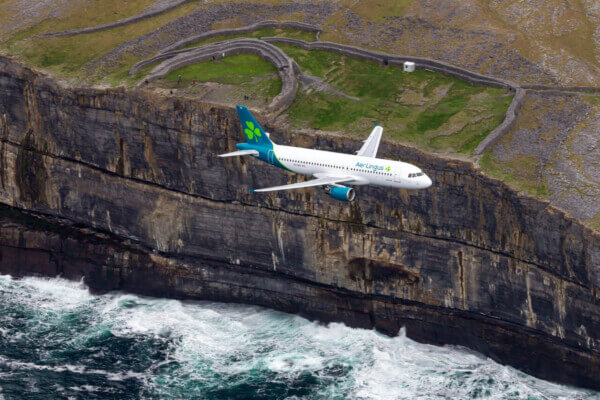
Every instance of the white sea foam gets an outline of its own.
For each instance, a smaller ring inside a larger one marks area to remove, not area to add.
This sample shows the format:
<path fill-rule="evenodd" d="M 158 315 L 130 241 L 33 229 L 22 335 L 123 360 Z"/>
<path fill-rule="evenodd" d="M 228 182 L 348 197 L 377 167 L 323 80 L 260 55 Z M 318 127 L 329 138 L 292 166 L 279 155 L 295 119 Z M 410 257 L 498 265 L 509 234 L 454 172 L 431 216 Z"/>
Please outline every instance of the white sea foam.
<path fill-rule="evenodd" d="M 84 342 L 108 330 L 115 336 L 130 337 L 149 337 L 169 343 L 167 355 L 144 372 L 126 371 L 114 372 L 68 364 L 52 366 L 24 362 L 0 356 L 0 366 L 12 370 L 44 369 L 105 376 L 109 381 L 135 379 L 143 383 L 151 393 L 166 393 L 180 386 L 187 393 L 200 387 L 215 388 L 249 381 L 258 377 L 292 385 L 303 376 L 312 375 L 319 383 L 308 398 L 401 399 L 415 398 L 430 399 L 468 398 L 511 399 L 600 399 L 599 394 L 542 381 L 500 364 L 469 350 L 458 347 L 424 345 L 408 339 L 403 330 L 397 337 L 391 338 L 371 330 L 353 329 L 338 323 L 324 325 L 310 322 L 302 318 L 255 307 L 202 302 L 198 303 L 148 298 L 125 294 L 91 295 L 83 285 L 58 279 L 27 278 L 16 282 L 0 275 L 0 290 L 14 291 L 28 307 L 39 307 L 46 313 L 58 313 L 79 310 L 90 315 L 91 326 L 78 337 L 69 339 Z M 76 390 L 92 392 L 94 388 L 83 385 Z"/>
<path fill-rule="evenodd" d="M 78 374 L 101 375 L 112 381 L 123 381 L 129 379 L 144 379 L 146 378 L 145 374 L 132 371 L 125 371 L 117 373 L 96 369 L 85 367 L 87 366 L 66 364 L 56 366 L 52 365 L 42 365 L 30 362 L 14 361 L 0 355 L 0 365 L 7 369 L 15 371 L 22 371 L 35 370 L 42 371 L 63 372 L 67 371 L 73 373 Z"/>
<path fill-rule="evenodd" d="M 78 282 L 57 278 L 37 278 L 29 277 L 13 283 L 12 287 L 15 287 L 14 283 L 21 283 L 27 290 L 26 294 L 21 291 L 21 295 L 25 295 L 25 300 L 30 303 L 33 309 L 52 310 L 64 310 L 71 309 L 82 306 L 94 298 L 89 292 L 82 281 Z"/>

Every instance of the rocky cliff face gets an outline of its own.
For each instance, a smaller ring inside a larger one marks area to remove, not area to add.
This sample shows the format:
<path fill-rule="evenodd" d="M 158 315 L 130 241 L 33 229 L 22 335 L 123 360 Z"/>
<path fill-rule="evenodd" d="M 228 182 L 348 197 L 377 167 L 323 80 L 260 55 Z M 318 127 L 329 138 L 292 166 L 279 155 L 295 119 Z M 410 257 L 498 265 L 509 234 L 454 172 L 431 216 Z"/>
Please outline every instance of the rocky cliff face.
<path fill-rule="evenodd" d="M 428 191 L 395 191 L 372 187 L 359 188 L 359 200 L 352 204 L 340 203 L 315 190 L 286 192 L 273 195 L 250 195 L 247 188 L 290 182 L 297 178 L 251 159 L 219 159 L 216 155 L 233 149 L 242 139 L 235 109 L 137 92 L 67 88 L 6 58 L 0 58 L 0 194 L 2 227 L 0 231 L 0 271 L 17 275 L 32 273 L 85 277 L 87 285 L 98 290 L 122 289 L 152 295 L 253 303 L 324 320 L 340 320 L 355 326 L 374 327 L 392 334 L 405 325 L 409 336 L 422 341 L 465 345 L 542 377 L 600 389 L 600 236 L 546 203 L 516 194 L 499 181 L 482 176 L 470 163 L 441 159 L 398 145 L 383 143 L 380 156 L 401 159 L 418 164 L 432 177 L 434 184 Z M 344 138 L 283 132 L 270 126 L 275 142 L 353 152 L 360 144 Z"/>

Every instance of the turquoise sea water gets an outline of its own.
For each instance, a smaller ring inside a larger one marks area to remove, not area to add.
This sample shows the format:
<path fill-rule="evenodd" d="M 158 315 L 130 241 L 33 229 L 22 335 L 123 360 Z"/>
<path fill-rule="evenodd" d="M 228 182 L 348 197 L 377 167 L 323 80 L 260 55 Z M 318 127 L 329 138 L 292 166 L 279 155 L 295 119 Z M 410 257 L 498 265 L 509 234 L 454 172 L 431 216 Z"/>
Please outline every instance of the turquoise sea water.
<path fill-rule="evenodd" d="M 390 338 L 369 330 L 349 328 L 341 324 L 322 325 L 294 316 L 256 307 L 204 302 L 186 302 L 141 297 L 125 294 L 91 295 L 83 284 L 59 279 L 30 278 L 16 280 L 0 275 L 0 399 L 92 399 L 183 398 L 206 399 L 456 399 L 600 399 L 600 394 L 545 382 L 495 362 L 461 347 L 423 345 L 406 338 L 404 334 Z"/>

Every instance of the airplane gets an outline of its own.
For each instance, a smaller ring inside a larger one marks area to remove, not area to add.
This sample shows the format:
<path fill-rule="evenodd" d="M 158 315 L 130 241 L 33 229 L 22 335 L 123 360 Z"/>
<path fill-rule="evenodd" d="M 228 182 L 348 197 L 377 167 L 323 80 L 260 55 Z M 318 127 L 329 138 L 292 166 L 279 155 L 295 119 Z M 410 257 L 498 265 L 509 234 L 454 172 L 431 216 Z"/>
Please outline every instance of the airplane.
<path fill-rule="evenodd" d="M 324 187 L 330 196 L 337 200 L 349 202 L 356 200 L 355 189 L 344 185 L 372 185 L 408 189 L 425 189 L 431 186 L 432 181 L 421 169 L 411 164 L 403 162 L 375 158 L 384 129 L 377 124 L 356 155 L 280 145 L 275 144 L 245 106 L 236 106 L 246 139 L 246 143 L 237 143 L 237 151 L 219 155 L 219 157 L 228 157 L 249 155 L 267 163 L 291 172 L 306 175 L 312 175 L 314 179 L 303 182 L 252 190 L 250 192 L 264 192 L 312 187 Z"/>

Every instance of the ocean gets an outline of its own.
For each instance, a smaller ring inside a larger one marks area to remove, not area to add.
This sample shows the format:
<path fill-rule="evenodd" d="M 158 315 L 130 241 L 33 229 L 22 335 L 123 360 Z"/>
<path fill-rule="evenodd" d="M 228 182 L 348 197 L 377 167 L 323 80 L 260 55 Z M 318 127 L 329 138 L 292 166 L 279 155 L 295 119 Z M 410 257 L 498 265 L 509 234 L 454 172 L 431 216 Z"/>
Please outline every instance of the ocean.
<path fill-rule="evenodd" d="M 462 347 L 424 345 L 408 339 L 403 331 L 397 337 L 388 337 L 371 330 L 350 328 L 340 323 L 321 324 L 296 316 L 257 307 L 209 302 L 186 302 L 118 293 L 91 295 L 84 284 L 60 279 L 29 278 L 14 280 L 8 276 L 0 276 L 0 399 L 349 399 L 600 399 L 600 393 L 550 383 L 533 377 Z"/>

